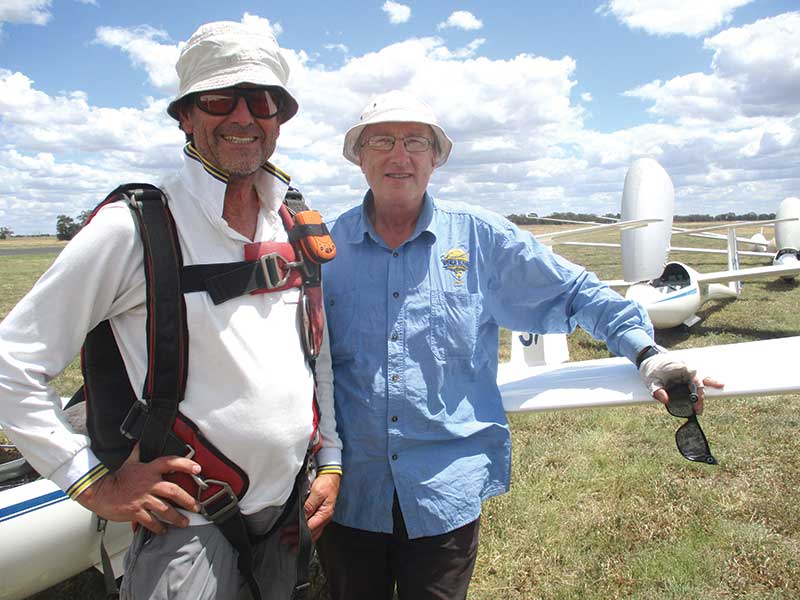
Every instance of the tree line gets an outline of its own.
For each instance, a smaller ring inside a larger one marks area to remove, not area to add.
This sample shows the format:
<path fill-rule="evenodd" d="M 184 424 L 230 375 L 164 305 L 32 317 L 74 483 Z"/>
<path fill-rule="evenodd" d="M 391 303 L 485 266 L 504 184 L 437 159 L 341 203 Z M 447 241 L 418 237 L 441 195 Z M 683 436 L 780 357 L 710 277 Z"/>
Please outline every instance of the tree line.
<path fill-rule="evenodd" d="M 587 213 L 561 212 L 555 212 L 546 216 L 544 221 L 535 213 L 506 215 L 511 222 L 520 225 L 527 225 L 546 224 L 556 220 L 591 222 L 596 222 L 600 219 L 611 220 L 620 220 L 620 213 L 607 213 L 601 216 Z M 672 222 L 690 222 L 739 221 L 770 220 L 776 218 L 775 213 L 762 213 L 750 212 L 742 214 L 728 212 L 715 215 L 701 214 L 675 215 Z M 63 214 L 57 216 L 56 229 L 57 240 L 71 240 L 86 222 L 91 214 L 92 210 L 84 210 L 75 218 Z M 0 227 L 0 239 L 6 239 L 13 235 L 13 231 L 7 227 Z"/>
<path fill-rule="evenodd" d="M 66 215 L 57 215 L 56 234 L 58 240 L 69 240 L 73 238 L 90 217 L 92 212 L 91 210 L 84 210 L 74 219 Z"/>
<path fill-rule="evenodd" d="M 606 221 L 613 220 L 620 220 L 620 213 L 609 213 L 599 216 L 593 214 L 568 212 L 556 212 L 549 215 L 541 217 L 535 213 L 522 214 L 511 214 L 506 216 L 510 221 L 518 225 L 550 224 L 553 220 L 576 221 L 597 223 L 598 219 Z M 672 222 L 710 222 L 721 221 L 725 222 L 738 221 L 770 220 L 776 218 L 775 213 L 762 213 L 750 212 L 742 214 L 728 212 L 715 215 L 701 214 L 675 215 Z"/>

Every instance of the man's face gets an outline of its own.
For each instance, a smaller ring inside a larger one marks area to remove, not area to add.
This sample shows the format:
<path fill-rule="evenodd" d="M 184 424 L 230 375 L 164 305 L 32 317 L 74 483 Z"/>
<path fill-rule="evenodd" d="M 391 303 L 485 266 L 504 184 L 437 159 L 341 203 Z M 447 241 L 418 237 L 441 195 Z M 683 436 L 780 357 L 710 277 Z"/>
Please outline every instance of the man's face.
<path fill-rule="evenodd" d="M 232 175 L 245 176 L 255 173 L 273 154 L 280 131 L 279 118 L 257 118 L 252 115 L 244 98 L 239 98 L 233 111 L 226 115 L 216 116 L 203 111 L 192 101 L 186 104 L 180 112 L 180 120 L 183 131 L 193 136 L 194 146 L 206 160 Z"/>
<path fill-rule="evenodd" d="M 412 136 L 424 137 L 432 142 L 434 137 L 430 126 L 419 123 L 399 123 L 382 123 L 367 126 L 360 137 L 360 143 L 364 144 L 360 150 L 360 165 L 378 205 L 416 205 L 420 203 L 434 168 L 434 155 L 433 146 L 422 152 L 408 152 L 404 146 L 403 139 Z M 371 148 L 366 142 L 372 136 L 393 136 L 396 140 L 392 149 L 388 151 Z"/>

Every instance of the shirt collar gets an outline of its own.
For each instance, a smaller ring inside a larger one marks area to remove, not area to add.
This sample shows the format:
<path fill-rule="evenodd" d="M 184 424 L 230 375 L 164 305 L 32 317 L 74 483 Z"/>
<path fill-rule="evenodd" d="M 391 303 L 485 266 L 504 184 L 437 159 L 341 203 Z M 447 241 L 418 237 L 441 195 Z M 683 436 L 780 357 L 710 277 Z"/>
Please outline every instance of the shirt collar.
<path fill-rule="evenodd" d="M 360 217 L 352 231 L 350 236 L 347 241 L 351 243 L 359 243 L 363 241 L 365 236 L 369 235 L 372 239 L 378 243 L 383 243 L 380 237 L 375 231 L 373 223 L 369 217 L 369 213 L 374 202 L 374 196 L 371 189 L 366 192 L 362 203 L 360 213 Z M 433 225 L 435 204 L 433 198 L 425 191 L 423 198 L 423 202 L 419 216 L 414 231 L 407 242 L 412 241 L 418 237 L 424 232 L 427 232 L 435 237 L 434 224 Z"/>
<path fill-rule="evenodd" d="M 193 196 L 198 199 L 199 203 L 209 219 L 213 221 L 222 221 L 222 215 L 225 191 L 229 177 L 228 173 L 222 169 L 217 167 L 202 156 L 192 143 L 186 143 L 183 153 L 184 163 L 184 179 Z M 255 187 L 262 205 L 270 211 L 277 212 L 283 200 L 290 181 L 290 176 L 267 161 L 260 169 L 257 176 Z"/>

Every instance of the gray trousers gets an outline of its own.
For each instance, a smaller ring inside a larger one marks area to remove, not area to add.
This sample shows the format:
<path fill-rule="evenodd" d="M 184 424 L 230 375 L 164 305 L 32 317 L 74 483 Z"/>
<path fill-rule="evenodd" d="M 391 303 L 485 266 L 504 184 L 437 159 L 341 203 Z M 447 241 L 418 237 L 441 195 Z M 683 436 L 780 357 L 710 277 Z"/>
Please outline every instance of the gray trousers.
<path fill-rule="evenodd" d="M 120 600 L 252 600 L 248 588 L 237 568 L 237 553 L 214 524 L 180 528 L 170 527 L 165 535 L 155 535 L 140 526 L 125 557 L 125 573 L 121 588 Z M 255 577 L 259 584 L 263 600 L 289 600 L 296 580 L 297 553 L 287 545 L 280 542 L 280 531 L 276 532 L 253 547 Z M 262 533 L 269 530 L 281 514 L 283 507 L 270 507 L 246 519 L 252 533 Z M 291 511 L 287 524 L 296 524 L 296 505 Z"/>

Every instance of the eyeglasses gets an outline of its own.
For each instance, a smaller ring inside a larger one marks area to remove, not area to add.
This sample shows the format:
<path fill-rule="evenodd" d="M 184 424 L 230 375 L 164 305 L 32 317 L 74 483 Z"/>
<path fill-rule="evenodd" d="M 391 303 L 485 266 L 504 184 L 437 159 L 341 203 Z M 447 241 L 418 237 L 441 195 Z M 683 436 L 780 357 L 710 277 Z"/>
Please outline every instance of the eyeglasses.
<path fill-rule="evenodd" d="M 402 138 L 398 138 L 388 135 L 376 135 L 368 138 L 365 142 L 361 144 L 362 147 L 366 145 L 375 150 L 387 152 L 392 150 L 397 139 L 401 139 L 406 151 L 412 153 L 419 152 L 423 152 L 429 149 L 433 142 L 427 138 L 420 136 L 409 136 Z"/>
<path fill-rule="evenodd" d="M 688 419 L 685 423 L 679 427 L 675 434 L 676 445 L 680 453 L 688 460 L 710 464 L 718 464 L 711 452 L 707 439 L 700 426 L 694 408 L 698 398 L 695 383 L 682 383 L 667 388 L 667 393 L 669 397 L 669 401 L 665 407 L 672 416 Z"/>
<path fill-rule="evenodd" d="M 237 105 L 240 98 L 244 98 L 251 114 L 257 118 L 268 119 L 276 116 L 280 111 L 280 94 L 277 102 L 268 90 L 263 88 L 228 88 L 197 93 L 195 97 L 195 105 L 202 111 L 213 116 L 224 116 L 232 113 Z"/>

